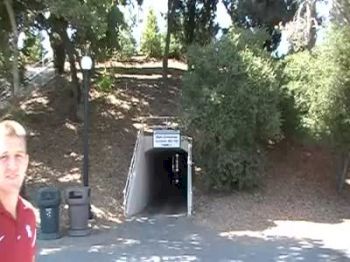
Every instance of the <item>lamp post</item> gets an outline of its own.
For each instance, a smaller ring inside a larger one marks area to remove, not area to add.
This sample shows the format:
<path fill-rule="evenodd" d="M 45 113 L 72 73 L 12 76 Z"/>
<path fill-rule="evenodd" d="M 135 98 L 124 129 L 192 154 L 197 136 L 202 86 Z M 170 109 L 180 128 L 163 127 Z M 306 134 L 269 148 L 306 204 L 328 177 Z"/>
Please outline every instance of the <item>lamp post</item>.
<path fill-rule="evenodd" d="M 83 156 L 84 154 L 83 163 L 83 185 L 86 187 L 90 186 L 89 185 L 89 144 L 88 140 L 89 118 L 89 107 L 88 109 L 89 103 L 89 71 L 91 70 L 92 66 L 92 61 L 91 57 L 87 56 L 83 56 L 81 62 L 81 66 L 83 73 L 83 79 L 84 101 L 84 120 L 83 143 Z M 93 219 L 93 215 L 91 211 L 91 206 L 89 203 L 89 219 Z"/>
<path fill-rule="evenodd" d="M 83 185 L 85 186 L 89 186 L 89 180 L 88 176 L 89 176 L 88 170 L 89 162 L 89 150 L 88 135 L 89 123 L 88 119 L 89 113 L 88 107 L 89 103 L 89 71 L 91 70 L 92 66 L 92 61 L 91 57 L 87 56 L 84 56 L 81 61 L 81 67 L 83 71 L 83 79 L 84 101 L 84 121 L 83 142 L 83 152 L 84 156 L 83 163 Z"/>

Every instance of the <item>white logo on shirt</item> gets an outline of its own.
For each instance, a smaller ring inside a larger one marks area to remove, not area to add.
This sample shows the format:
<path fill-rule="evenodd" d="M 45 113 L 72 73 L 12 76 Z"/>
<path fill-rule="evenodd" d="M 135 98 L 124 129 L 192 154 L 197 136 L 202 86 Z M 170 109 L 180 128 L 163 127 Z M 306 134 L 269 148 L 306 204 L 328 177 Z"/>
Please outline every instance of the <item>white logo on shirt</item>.
<path fill-rule="evenodd" d="M 3 236 L 0 236 L 0 243 L 5 237 L 5 235 L 1 235 Z"/>
<path fill-rule="evenodd" d="M 32 238 L 33 235 L 30 225 L 27 224 L 25 228 L 27 232 L 28 238 Z"/>
<path fill-rule="evenodd" d="M 36 242 L 36 229 L 34 229 L 34 236 L 32 240 L 32 247 L 34 247 Z"/>

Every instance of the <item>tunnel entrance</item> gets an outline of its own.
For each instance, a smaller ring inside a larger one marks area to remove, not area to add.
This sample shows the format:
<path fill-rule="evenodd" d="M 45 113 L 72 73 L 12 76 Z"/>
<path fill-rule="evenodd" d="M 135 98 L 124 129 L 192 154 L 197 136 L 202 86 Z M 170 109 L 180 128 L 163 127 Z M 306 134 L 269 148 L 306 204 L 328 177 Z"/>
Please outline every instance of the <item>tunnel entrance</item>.
<path fill-rule="evenodd" d="M 169 215 L 192 214 L 192 138 L 180 134 L 179 130 L 162 129 L 146 133 L 141 128 L 138 133 L 132 158 L 130 164 L 128 175 L 124 191 L 124 202 L 123 204 L 125 217 L 130 217 L 141 214 L 164 214 Z"/>
<path fill-rule="evenodd" d="M 187 163 L 188 153 L 184 150 L 180 148 L 178 149 L 171 149 L 155 148 L 146 152 L 146 159 L 149 176 L 149 182 L 150 193 L 149 202 L 143 213 L 148 214 L 165 214 L 170 215 L 179 214 L 183 214 L 187 212 L 187 170 L 188 172 Z"/>

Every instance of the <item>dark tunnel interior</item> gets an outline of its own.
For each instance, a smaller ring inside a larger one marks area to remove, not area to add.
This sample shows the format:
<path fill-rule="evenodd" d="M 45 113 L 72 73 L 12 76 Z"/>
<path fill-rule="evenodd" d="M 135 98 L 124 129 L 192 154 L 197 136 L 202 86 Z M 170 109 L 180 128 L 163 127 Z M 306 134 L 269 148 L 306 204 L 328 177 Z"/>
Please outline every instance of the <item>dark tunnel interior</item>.
<path fill-rule="evenodd" d="M 149 178 L 150 198 L 147 206 L 144 212 L 150 214 L 166 214 L 170 215 L 186 213 L 187 211 L 187 157 L 188 153 L 182 149 L 160 149 L 154 148 L 146 153 L 146 161 L 148 170 Z"/>

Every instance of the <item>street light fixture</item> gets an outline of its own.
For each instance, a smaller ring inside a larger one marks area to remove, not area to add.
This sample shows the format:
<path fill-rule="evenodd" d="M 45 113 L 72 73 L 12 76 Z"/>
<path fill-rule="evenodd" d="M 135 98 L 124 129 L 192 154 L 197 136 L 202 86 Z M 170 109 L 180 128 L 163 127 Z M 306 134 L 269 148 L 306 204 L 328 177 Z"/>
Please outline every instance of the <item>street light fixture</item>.
<path fill-rule="evenodd" d="M 84 156 L 83 165 L 83 185 L 85 186 L 89 186 L 88 169 L 89 161 L 89 155 L 88 157 L 89 149 L 88 135 L 89 123 L 88 118 L 89 112 L 88 108 L 89 96 L 89 71 L 91 70 L 92 66 L 92 61 L 91 57 L 87 56 L 83 56 L 81 60 L 81 67 L 83 71 L 83 79 L 84 101 L 84 123 L 83 144 L 83 152 Z"/>
<path fill-rule="evenodd" d="M 90 56 L 83 56 L 81 60 L 81 66 L 83 73 L 83 78 L 84 100 L 84 122 L 83 145 L 83 152 L 84 156 L 83 163 L 83 185 L 86 187 L 90 186 L 89 185 L 89 155 L 88 157 L 89 151 L 88 131 L 89 127 L 89 107 L 88 109 L 89 103 L 89 73 L 92 67 L 92 60 Z M 93 215 L 91 211 L 91 206 L 89 203 L 89 219 L 93 219 Z"/>
<path fill-rule="evenodd" d="M 92 66 L 92 60 L 90 56 L 84 56 L 83 58 L 82 56 L 81 65 L 82 69 L 85 70 L 91 70 Z"/>

